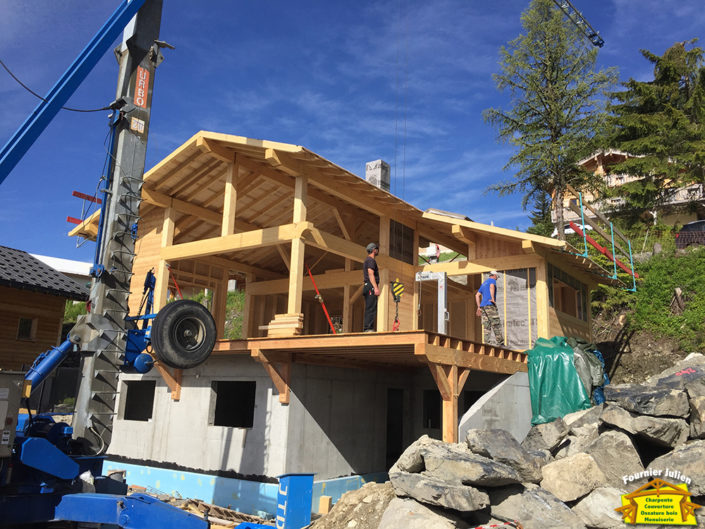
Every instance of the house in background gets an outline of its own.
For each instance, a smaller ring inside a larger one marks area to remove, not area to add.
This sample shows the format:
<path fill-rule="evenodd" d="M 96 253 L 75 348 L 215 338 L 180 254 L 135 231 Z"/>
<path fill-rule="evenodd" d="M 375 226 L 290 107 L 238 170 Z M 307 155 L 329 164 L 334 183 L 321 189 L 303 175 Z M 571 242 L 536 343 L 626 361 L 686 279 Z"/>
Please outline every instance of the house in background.
<path fill-rule="evenodd" d="M 92 263 L 88 262 L 72 260 L 36 254 L 30 254 L 35 258 L 66 276 L 72 279 L 80 285 L 90 288 L 91 281 L 90 270 Z"/>
<path fill-rule="evenodd" d="M 650 213 L 654 224 L 657 220 L 667 225 L 683 224 L 705 218 L 705 189 L 703 184 L 696 184 L 670 189 L 664 196 L 664 200 Z M 578 162 L 579 166 L 603 178 L 606 186 L 610 188 L 615 188 L 641 179 L 641 177 L 624 174 L 611 173 L 609 168 L 633 156 L 625 152 L 616 150 L 609 150 L 598 152 Z M 583 204 L 588 204 L 594 209 L 608 217 L 624 205 L 624 199 L 617 197 L 610 198 L 597 196 L 589 191 L 584 191 L 582 195 Z M 563 205 L 563 216 L 566 224 L 571 221 L 579 224 L 581 220 L 579 198 L 569 193 L 565 193 Z M 583 209 L 586 217 L 594 218 L 594 214 L 587 209 Z M 556 221 L 555 211 L 551 211 L 552 222 Z"/>
<path fill-rule="evenodd" d="M 170 474 L 204 485 L 218 482 L 202 474 L 258 477 L 263 481 L 284 473 L 314 472 L 317 480 L 385 472 L 407 445 L 423 434 L 457 442 L 459 416 L 476 398 L 515 372 L 526 371 L 527 350 L 539 336 L 570 335 L 591 339 L 589 292 L 600 283 L 612 283 L 604 271 L 561 241 L 474 222 L 464 216 L 435 210 L 422 211 L 386 191 L 387 185 L 375 186 L 301 146 L 200 131 L 144 175 L 132 291 L 139 293 L 147 271 L 156 270 L 155 306 L 162 307 L 176 283 L 186 296 L 207 288 L 214 293 L 212 308 L 220 338 L 208 362 L 183 372 L 162 367 L 145 375 L 121 374 L 109 455 L 115 468 L 129 468 L 131 482 L 170 491 Z M 475 313 L 475 291 L 492 268 L 501 271 L 498 298 L 507 347 L 488 346 Z M 362 264 L 370 241 L 378 242 L 381 283 L 376 333 L 363 333 Z M 223 339 L 228 281 L 235 278 L 245 291 L 241 340 Z M 447 314 L 439 313 L 437 281 L 416 281 L 418 272 L 444 272 L 463 281 L 447 281 Z M 461 255 L 453 261 L 419 265 L 419 248 L 437 244 Z M 313 281 L 333 318 L 341 323 L 342 333 L 332 334 Z M 97 216 L 71 231 L 90 239 L 96 232 Z M 400 281 L 406 289 L 397 306 L 389 282 Z M 525 408 L 530 420 L 529 394 L 511 408 Z M 139 306 L 139 296 L 133 295 L 129 300 L 133 315 Z M 234 489 L 241 495 L 248 486 L 241 481 Z M 398 308 L 399 331 L 392 331 Z M 438 321 L 449 322 L 445 333 Z"/>
<path fill-rule="evenodd" d="M 60 343 L 66 300 L 86 301 L 88 297 L 88 289 L 27 253 L 20 250 L 0 246 L 0 369 L 12 370 L 25 369 L 31 365 L 39 354 Z"/>

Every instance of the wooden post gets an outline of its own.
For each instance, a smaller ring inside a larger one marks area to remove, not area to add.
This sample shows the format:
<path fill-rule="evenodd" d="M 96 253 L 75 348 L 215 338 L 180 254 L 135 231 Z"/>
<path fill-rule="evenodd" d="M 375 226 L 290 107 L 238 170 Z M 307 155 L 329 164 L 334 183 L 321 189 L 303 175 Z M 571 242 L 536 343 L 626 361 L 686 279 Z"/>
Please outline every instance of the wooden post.
<path fill-rule="evenodd" d="M 237 190 L 236 188 L 239 170 L 237 156 L 236 154 L 233 162 L 228 165 L 225 181 L 224 198 L 221 232 L 221 236 L 231 235 L 235 233 L 236 206 L 237 198 Z"/>
<path fill-rule="evenodd" d="M 414 276 L 412 276 L 413 296 L 412 305 L 413 303 L 412 314 L 412 330 L 419 330 L 419 315 L 420 287 L 421 283 L 417 283 Z M 419 263 L 419 244 L 418 223 L 414 228 L 413 249 L 414 247 L 413 264 L 416 267 Z"/>
<path fill-rule="evenodd" d="M 458 398 L 469 375 L 471 369 L 452 365 L 445 365 L 433 363 L 428 363 L 429 367 L 441 395 L 442 401 L 442 433 L 444 442 L 453 443 L 458 443 Z"/>
<path fill-rule="evenodd" d="M 301 238 L 292 239 L 291 246 L 291 257 L 289 269 L 290 273 L 287 312 L 289 314 L 300 314 L 302 303 L 303 281 L 305 271 L 304 264 L 305 244 Z M 293 220 L 294 223 L 302 222 L 306 221 L 307 211 L 307 177 L 303 176 L 297 176 L 295 184 L 294 197 Z"/>
<path fill-rule="evenodd" d="M 216 324 L 217 334 L 218 338 L 225 338 L 225 325 L 227 296 L 227 287 L 228 283 L 227 274 L 225 274 L 226 278 L 216 282 L 215 288 L 213 289 L 212 312 Z"/>
<path fill-rule="evenodd" d="M 245 297 L 243 311 L 242 329 L 241 331 L 243 339 L 251 337 L 250 332 L 250 324 L 252 320 L 252 308 L 253 310 L 252 295 L 248 291 L 251 284 L 254 280 L 254 274 L 249 273 L 246 274 Z"/>
<path fill-rule="evenodd" d="M 169 281 L 169 271 L 166 260 L 160 259 L 155 275 L 156 279 L 155 283 L 154 302 L 153 312 L 157 313 L 159 309 L 166 305 Z M 161 249 L 172 245 L 173 241 L 175 225 L 175 211 L 171 206 L 164 209 L 164 217 L 161 238 Z"/>
<path fill-rule="evenodd" d="M 389 281 L 390 273 L 389 269 L 385 267 L 380 270 L 380 282 L 379 286 L 380 290 L 380 295 L 378 301 L 377 324 L 377 332 L 384 332 L 389 330 L 389 316 L 390 290 Z M 381 216 L 379 224 L 379 251 L 381 255 L 389 256 L 390 250 L 390 218 L 386 216 Z"/>
<path fill-rule="evenodd" d="M 547 274 L 548 261 L 544 260 L 536 266 L 536 301 L 537 333 L 537 337 L 550 338 L 549 333 L 549 288 Z"/>
<path fill-rule="evenodd" d="M 346 284 L 343 288 L 343 312 L 342 317 L 343 319 L 342 332 L 346 333 L 351 332 L 352 324 L 352 309 L 350 300 L 351 294 L 350 284 Z M 345 259 L 344 266 L 344 270 L 347 272 L 351 270 L 351 259 Z"/>

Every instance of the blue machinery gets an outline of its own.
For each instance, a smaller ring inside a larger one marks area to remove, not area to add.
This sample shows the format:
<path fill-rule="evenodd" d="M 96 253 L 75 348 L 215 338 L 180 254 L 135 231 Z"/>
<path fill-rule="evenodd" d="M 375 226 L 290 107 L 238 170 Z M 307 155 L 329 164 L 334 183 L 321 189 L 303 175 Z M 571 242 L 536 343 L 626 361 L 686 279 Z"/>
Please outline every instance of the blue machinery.
<path fill-rule="evenodd" d="M 201 306 L 188 300 L 171 303 L 156 315 L 152 313 L 153 276 L 145 282 L 146 315 L 128 316 L 127 307 L 147 141 L 155 67 L 163 60 L 159 49 L 167 45 L 159 40 L 162 0 L 124 0 L 38 106 L 0 151 L 0 184 L 12 170 L 128 23 L 134 21 L 120 49 L 115 51 L 120 65 L 117 98 L 109 107 L 113 110 L 110 170 L 102 204 L 90 300 L 93 308 L 72 330 L 67 341 L 40 355 L 26 374 L 0 372 L 0 526 L 65 521 L 101 524 L 138 529 L 169 527 L 177 529 L 207 529 L 209 522 L 144 494 L 127 495 L 126 483 L 102 476 L 103 453 L 110 440 L 119 371 L 148 372 L 155 361 L 145 351 L 150 342 L 159 361 L 174 368 L 194 367 L 206 359 L 215 342 L 215 326 L 211 315 Z M 19 414 L 22 401 L 29 410 L 29 397 L 77 345 L 86 353 L 73 428 L 46 415 Z M 299 529 L 310 521 L 313 475 L 281 476 L 276 524 L 279 529 Z M 193 338 L 193 326 L 200 326 L 206 337 L 197 342 Z M 242 528 L 259 526 L 252 524 L 241 524 Z"/>

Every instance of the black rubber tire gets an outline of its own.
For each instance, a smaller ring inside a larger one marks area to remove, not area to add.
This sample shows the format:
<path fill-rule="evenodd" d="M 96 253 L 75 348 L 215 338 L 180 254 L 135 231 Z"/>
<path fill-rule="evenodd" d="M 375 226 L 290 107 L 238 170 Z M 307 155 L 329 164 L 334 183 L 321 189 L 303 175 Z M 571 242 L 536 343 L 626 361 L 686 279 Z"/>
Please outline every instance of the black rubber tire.
<path fill-rule="evenodd" d="M 217 331 L 213 317 L 207 309 L 201 304 L 191 300 L 178 300 L 168 304 L 159 311 L 153 322 L 151 332 L 151 341 L 154 352 L 159 361 L 173 368 L 186 369 L 198 366 L 208 358 L 215 344 Z"/>

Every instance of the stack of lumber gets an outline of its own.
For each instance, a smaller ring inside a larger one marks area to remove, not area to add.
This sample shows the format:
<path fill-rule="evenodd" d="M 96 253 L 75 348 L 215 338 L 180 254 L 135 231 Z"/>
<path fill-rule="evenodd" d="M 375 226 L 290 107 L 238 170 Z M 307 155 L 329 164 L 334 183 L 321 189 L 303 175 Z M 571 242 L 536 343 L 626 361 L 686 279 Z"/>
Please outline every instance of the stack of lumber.
<path fill-rule="evenodd" d="M 303 314 L 299 313 L 300 314 L 275 314 L 273 320 L 267 325 L 259 326 L 260 330 L 267 330 L 267 337 L 280 337 L 301 335 L 303 328 Z"/>

